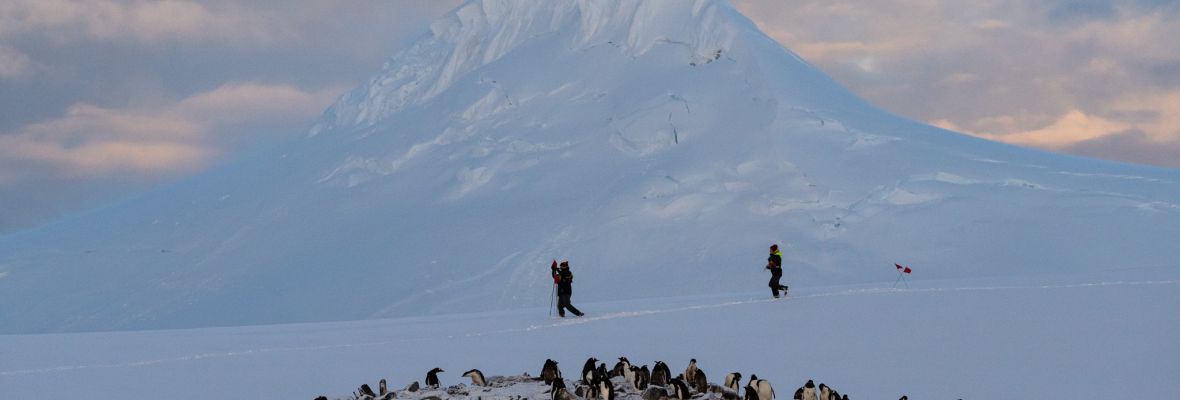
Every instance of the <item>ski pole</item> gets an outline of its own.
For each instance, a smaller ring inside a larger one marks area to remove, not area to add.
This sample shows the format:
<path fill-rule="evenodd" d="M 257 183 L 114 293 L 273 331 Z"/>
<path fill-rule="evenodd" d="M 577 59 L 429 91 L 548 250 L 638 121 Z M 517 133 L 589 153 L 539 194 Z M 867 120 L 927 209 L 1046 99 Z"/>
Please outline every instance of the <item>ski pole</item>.
<path fill-rule="evenodd" d="M 552 317 L 555 306 L 554 305 L 554 300 L 556 296 L 555 291 L 557 284 L 556 286 L 556 282 L 551 288 L 550 304 L 549 309 L 549 317 Z"/>

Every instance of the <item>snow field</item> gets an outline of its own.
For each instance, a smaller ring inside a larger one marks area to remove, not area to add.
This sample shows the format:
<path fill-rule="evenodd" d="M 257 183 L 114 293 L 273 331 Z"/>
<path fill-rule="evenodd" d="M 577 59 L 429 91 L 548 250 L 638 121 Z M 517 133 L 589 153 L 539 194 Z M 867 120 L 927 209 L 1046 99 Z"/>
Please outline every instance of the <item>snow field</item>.
<path fill-rule="evenodd" d="M 1122 396 L 1130 388 L 1156 394 L 1180 394 L 1180 344 L 1173 340 L 1180 323 L 1180 279 L 1116 282 L 1078 282 L 973 286 L 969 282 L 895 290 L 882 286 L 862 287 L 792 288 L 792 298 L 771 301 L 767 292 L 596 303 L 576 302 L 589 316 L 560 320 L 547 317 L 543 308 L 471 314 L 350 322 L 166 331 L 0 336 L 0 385 L 11 398 L 60 398 L 83 392 L 95 398 L 211 398 L 281 399 L 346 396 L 363 382 L 374 386 L 382 377 L 398 390 L 414 380 L 423 381 L 426 370 L 439 366 L 444 386 L 468 382 L 460 373 L 477 367 L 488 376 L 530 374 L 536 377 L 545 358 L 556 359 L 567 378 L 578 374 L 587 357 L 609 361 L 624 355 L 638 366 L 663 360 L 677 373 L 693 357 L 714 382 L 733 370 L 771 381 L 779 395 L 790 393 L 808 379 L 829 384 L 854 399 L 929 398 L 1097 398 Z"/>

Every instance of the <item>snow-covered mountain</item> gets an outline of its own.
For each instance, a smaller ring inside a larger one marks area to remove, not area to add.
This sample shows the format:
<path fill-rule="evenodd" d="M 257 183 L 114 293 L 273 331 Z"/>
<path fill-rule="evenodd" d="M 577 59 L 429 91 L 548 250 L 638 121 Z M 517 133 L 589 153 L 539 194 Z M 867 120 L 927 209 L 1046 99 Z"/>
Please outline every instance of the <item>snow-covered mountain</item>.
<path fill-rule="evenodd" d="M 576 275 L 575 301 L 656 298 L 691 293 L 741 291 L 765 286 L 765 251 L 770 243 L 783 243 L 788 284 L 797 287 L 892 280 L 894 261 L 913 266 L 916 279 L 950 279 L 1023 275 L 1150 274 L 1177 269 L 1173 248 L 1180 233 L 1180 172 L 1070 157 L 988 142 L 900 118 L 865 103 L 763 33 L 724 0 L 471 0 L 434 24 L 421 40 L 389 61 L 378 74 L 334 104 L 307 137 L 171 187 L 56 223 L 0 239 L 0 333 L 215 326 L 341 320 L 544 306 L 551 292 L 547 268 L 552 258 L 569 259 Z"/>

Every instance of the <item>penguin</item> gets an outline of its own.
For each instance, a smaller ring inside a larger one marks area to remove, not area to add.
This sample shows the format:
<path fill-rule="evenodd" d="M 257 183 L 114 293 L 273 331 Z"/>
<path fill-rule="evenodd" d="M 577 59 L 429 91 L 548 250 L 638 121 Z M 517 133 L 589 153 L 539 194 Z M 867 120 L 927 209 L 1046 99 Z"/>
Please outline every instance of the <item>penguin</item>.
<path fill-rule="evenodd" d="M 442 372 L 446 372 L 442 369 L 436 367 L 429 371 L 426 377 L 425 384 L 427 387 L 431 387 L 436 388 L 440 387 L 440 382 L 437 373 Z"/>
<path fill-rule="evenodd" d="M 849 396 L 848 398 L 847 394 L 844 394 L 841 398 L 841 400 L 849 400 Z"/>
<path fill-rule="evenodd" d="M 636 378 L 635 367 L 624 357 L 620 357 L 620 363 L 623 367 L 622 374 L 624 381 L 634 387 L 638 388 L 636 385 Z"/>
<path fill-rule="evenodd" d="M 899 400 L 908 400 L 908 396 L 903 395 Z"/>
<path fill-rule="evenodd" d="M 599 380 L 608 380 L 612 377 L 607 370 L 605 363 L 600 363 L 598 367 L 595 370 L 595 377 Z"/>
<path fill-rule="evenodd" d="M 362 384 L 359 390 L 360 395 L 365 396 L 369 398 L 374 398 L 377 396 L 376 395 L 372 390 L 370 386 L 366 384 Z"/>
<path fill-rule="evenodd" d="M 584 365 L 581 376 L 582 382 L 586 385 L 590 385 L 592 382 L 596 364 L 598 360 L 596 358 L 590 357 Z"/>
<path fill-rule="evenodd" d="M 651 374 L 650 384 L 660 386 L 666 386 L 671 379 L 670 371 L 666 364 L 661 361 L 656 361 L 656 362 L 652 369 Z"/>
<path fill-rule="evenodd" d="M 816 388 L 812 380 L 808 380 L 804 385 L 804 389 L 802 395 L 802 400 L 817 400 L 816 393 Z"/>
<path fill-rule="evenodd" d="M 387 387 L 387 383 L 385 379 L 381 379 L 379 382 L 379 395 L 382 397 L 386 397 L 389 392 Z"/>
<path fill-rule="evenodd" d="M 626 357 L 619 357 L 617 362 L 614 367 L 610 372 L 610 377 L 624 376 L 631 366 L 629 362 Z"/>
<path fill-rule="evenodd" d="M 414 381 L 405 388 L 404 390 L 410 392 L 417 392 L 420 388 L 419 382 L 418 381 Z"/>
<path fill-rule="evenodd" d="M 756 375 L 752 374 L 746 388 L 746 399 L 769 400 L 774 399 L 774 392 L 772 387 L 768 381 L 758 379 Z"/>
<path fill-rule="evenodd" d="M 560 380 L 562 377 L 557 362 L 551 359 L 547 359 L 544 364 L 542 369 L 541 376 L 546 385 L 552 385 L 554 380 Z"/>
<path fill-rule="evenodd" d="M 650 372 L 647 366 L 645 364 L 640 368 L 631 367 L 634 371 L 635 379 L 634 384 L 637 389 L 641 390 L 645 390 L 648 386 L 650 382 Z"/>
<path fill-rule="evenodd" d="M 833 400 L 841 400 L 841 396 L 835 389 L 831 389 L 830 399 Z"/>
<path fill-rule="evenodd" d="M 694 382 L 690 382 L 698 393 L 703 393 L 707 392 L 709 384 L 708 385 L 707 377 L 703 370 L 697 369 L 694 379 Z"/>
<path fill-rule="evenodd" d="M 831 400 L 830 397 L 831 392 L 829 387 L 823 383 L 819 383 L 819 400 Z"/>
<path fill-rule="evenodd" d="M 740 388 L 740 384 L 741 374 L 738 372 L 732 372 L 727 374 L 724 381 L 724 387 L 734 391 L 734 392 L 738 392 Z"/>
<path fill-rule="evenodd" d="M 613 386 L 609 378 L 599 380 L 598 385 L 598 395 L 601 400 L 615 400 L 615 394 Z"/>
<path fill-rule="evenodd" d="M 551 400 L 574 400 L 575 398 L 568 390 L 563 379 L 553 379 L 550 392 L 551 396 Z"/>
<path fill-rule="evenodd" d="M 690 360 L 689 364 L 684 373 L 685 382 L 691 384 L 695 383 L 696 379 L 697 366 L 697 362 L 695 358 L 691 359 Z"/>
<path fill-rule="evenodd" d="M 802 400 L 803 393 L 804 389 L 803 387 L 799 387 L 796 391 L 793 398 L 795 400 Z"/>
<path fill-rule="evenodd" d="M 681 400 L 688 400 L 691 396 L 688 385 L 686 384 L 684 380 L 678 377 L 671 380 L 668 387 L 672 389 L 675 393 L 671 394 L 673 398 Z"/>
<path fill-rule="evenodd" d="M 471 378 L 473 386 L 488 386 L 484 376 L 482 372 L 477 369 L 473 369 L 464 373 L 462 376 Z"/>

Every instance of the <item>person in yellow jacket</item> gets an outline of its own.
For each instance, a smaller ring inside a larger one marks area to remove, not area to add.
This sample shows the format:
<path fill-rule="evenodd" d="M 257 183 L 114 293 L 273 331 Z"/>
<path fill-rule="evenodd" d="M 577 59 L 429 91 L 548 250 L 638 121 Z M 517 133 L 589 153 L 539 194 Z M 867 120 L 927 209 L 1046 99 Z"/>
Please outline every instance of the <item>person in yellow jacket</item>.
<path fill-rule="evenodd" d="M 766 268 L 771 271 L 772 276 L 768 284 L 772 291 L 774 298 L 779 298 L 780 294 L 779 291 L 782 290 L 785 297 L 788 287 L 779 283 L 782 276 L 782 256 L 777 244 L 772 244 L 770 247 L 770 254 Z"/>

